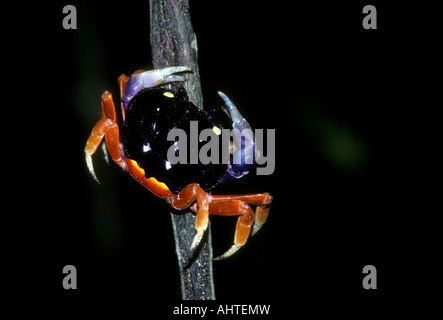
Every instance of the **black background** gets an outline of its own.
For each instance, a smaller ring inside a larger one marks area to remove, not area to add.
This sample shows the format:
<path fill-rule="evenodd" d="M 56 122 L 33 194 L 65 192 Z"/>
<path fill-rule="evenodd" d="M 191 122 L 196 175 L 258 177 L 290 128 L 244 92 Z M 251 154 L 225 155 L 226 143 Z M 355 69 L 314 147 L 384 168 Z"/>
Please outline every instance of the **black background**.
<path fill-rule="evenodd" d="M 433 240 L 428 215 L 438 213 L 428 205 L 437 193 L 431 182 L 435 179 L 428 141 L 433 135 L 433 105 L 424 102 L 432 92 L 421 71 L 435 73 L 431 62 L 435 41 L 431 6 L 370 2 L 377 7 L 377 30 L 364 30 L 362 24 L 364 3 L 256 3 L 191 1 L 191 17 L 198 41 L 199 64 L 206 110 L 221 102 L 215 91 L 225 91 L 254 128 L 276 129 L 276 172 L 270 176 L 249 176 L 215 191 L 219 194 L 269 192 L 275 197 L 267 224 L 231 259 L 213 263 L 217 303 L 242 304 L 271 304 L 272 314 L 297 314 L 307 311 L 315 315 L 349 314 L 354 317 L 380 312 L 387 306 L 394 314 L 417 307 L 418 299 L 435 284 Z M 114 3 L 74 1 L 78 16 L 77 30 L 64 30 L 62 9 L 67 3 L 25 6 L 10 11 L 15 23 L 10 23 L 5 41 L 13 57 L 5 59 L 11 81 L 3 100 L 9 101 L 7 126 L 14 128 L 6 136 L 5 173 L 13 175 L 5 205 L 12 205 L 13 210 L 6 209 L 4 275 L 11 301 L 34 306 L 41 312 L 54 311 L 60 316 L 92 309 L 111 313 L 117 308 L 168 317 L 181 302 L 178 271 L 168 207 L 112 163 L 107 167 L 99 151 L 93 162 L 102 185 L 95 183 L 85 167 L 83 147 L 100 113 L 100 94 L 109 89 L 118 102 L 117 76 L 152 67 L 149 40 L 149 11 L 146 2 Z M 222 254 L 232 243 L 236 218 L 211 217 L 214 255 Z M 63 266 L 74 265 L 78 273 L 78 290 L 63 290 Z M 362 286 L 364 265 L 377 267 L 377 290 L 365 290 Z M 16 309 L 37 313 L 33 307 Z"/>

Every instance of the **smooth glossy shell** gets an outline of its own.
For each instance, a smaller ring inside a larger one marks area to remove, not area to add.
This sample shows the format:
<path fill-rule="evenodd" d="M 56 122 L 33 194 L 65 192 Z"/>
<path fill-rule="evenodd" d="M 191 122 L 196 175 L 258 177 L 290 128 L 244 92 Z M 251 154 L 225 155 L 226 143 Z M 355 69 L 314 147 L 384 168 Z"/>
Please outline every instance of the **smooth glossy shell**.
<path fill-rule="evenodd" d="M 198 183 L 205 190 L 211 189 L 226 172 L 227 166 L 222 164 L 189 164 L 189 156 L 191 152 L 197 152 L 205 142 L 199 142 L 198 150 L 189 150 L 190 121 L 198 121 L 198 129 L 213 128 L 213 124 L 209 119 L 208 114 L 198 108 L 188 100 L 185 90 L 181 86 L 178 91 L 171 94 L 164 89 L 148 89 L 140 91 L 129 103 L 126 112 L 122 133 L 122 140 L 126 157 L 136 161 L 140 168 L 144 169 L 146 178 L 154 177 L 159 181 L 165 183 L 173 193 L 177 193 L 187 185 L 191 183 Z M 167 141 L 167 136 L 169 131 L 177 128 L 184 130 L 187 134 L 188 139 L 187 144 L 188 164 L 179 163 L 174 165 L 169 162 L 166 154 L 175 141 Z"/>

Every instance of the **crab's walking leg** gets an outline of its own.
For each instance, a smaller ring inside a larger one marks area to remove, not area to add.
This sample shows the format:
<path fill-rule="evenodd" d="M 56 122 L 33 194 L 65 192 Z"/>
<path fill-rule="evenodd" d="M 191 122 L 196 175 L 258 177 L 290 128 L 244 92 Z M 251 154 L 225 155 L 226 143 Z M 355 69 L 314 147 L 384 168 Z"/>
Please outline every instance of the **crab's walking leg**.
<path fill-rule="evenodd" d="M 269 213 L 270 207 L 273 197 L 267 193 L 263 193 L 259 194 L 255 194 L 235 195 L 216 195 L 212 196 L 212 203 L 216 203 L 222 201 L 237 200 L 241 200 L 250 205 L 256 205 L 255 217 L 251 235 L 255 235 L 258 231 L 263 225 L 266 221 Z M 212 215 L 212 210 L 210 207 L 210 212 Z"/>
<path fill-rule="evenodd" d="M 130 78 L 123 74 L 119 76 L 118 81 L 120 92 L 120 97 L 121 99 L 123 97 L 126 84 Z M 126 110 L 122 99 L 121 100 L 121 108 L 123 120 L 123 123 L 125 120 L 125 112 Z"/>
<path fill-rule="evenodd" d="M 211 203 L 210 210 L 209 209 L 210 214 L 223 215 L 240 215 L 237 221 L 234 239 L 234 243 L 232 247 L 226 252 L 222 255 L 212 260 L 221 260 L 226 258 L 232 255 L 240 249 L 246 242 L 249 236 L 250 232 L 254 219 L 254 214 L 252 210 L 246 202 L 239 200 L 230 200 L 217 203 Z"/>
<path fill-rule="evenodd" d="M 256 209 L 254 222 L 251 235 L 254 236 L 260 229 L 266 221 L 269 213 L 270 208 L 268 207 L 257 206 Z"/>
<path fill-rule="evenodd" d="M 252 236 L 262 227 L 267 218 L 273 198 L 269 193 L 263 193 L 261 194 L 229 195 L 214 195 L 210 196 L 209 211 L 209 215 L 219 215 L 230 216 L 237 215 L 241 216 L 238 218 L 234 240 L 234 245 L 225 253 L 221 256 L 212 260 L 222 260 L 232 255 L 242 247 L 246 242 L 252 230 Z M 197 204 L 194 203 L 191 207 L 192 211 L 197 211 Z M 255 216 L 249 205 L 256 205 Z"/>
<path fill-rule="evenodd" d="M 209 222 L 208 215 L 209 203 L 208 196 L 206 193 L 197 183 L 187 185 L 178 195 L 173 196 L 170 202 L 171 206 L 177 209 L 183 209 L 188 208 L 195 200 L 197 205 L 196 224 L 196 233 L 194 237 L 193 241 L 191 245 L 191 251 L 193 251 L 199 244 L 208 226 Z"/>
<path fill-rule="evenodd" d="M 102 118 L 94 127 L 86 144 L 85 151 L 85 158 L 88 168 L 94 179 L 98 182 L 93 166 L 92 160 L 92 156 L 96 151 L 105 136 L 107 146 L 111 157 L 123 170 L 127 171 L 126 161 L 122 155 L 119 130 L 116 121 L 116 115 L 111 93 L 107 91 L 103 93 L 101 98 Z"/>

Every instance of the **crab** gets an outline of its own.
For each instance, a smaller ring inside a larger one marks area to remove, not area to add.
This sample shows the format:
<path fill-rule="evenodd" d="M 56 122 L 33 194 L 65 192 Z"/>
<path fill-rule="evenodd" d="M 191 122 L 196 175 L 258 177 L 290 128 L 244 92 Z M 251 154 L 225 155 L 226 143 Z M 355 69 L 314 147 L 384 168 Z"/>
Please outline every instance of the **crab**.
<path fill-rule="evenodd" d="M 92 130 L 85 147 L 85 158 L 88 169 L 94 179 L 98 182 L 93 166 L 92 157 L 104 138 L 110 156 L 114 162 L 152 193 L 165 201 L 173 208 L 179 210 L 189 208 L 196 214 L 195 225 L 196 232 L 190 248 L 193 253 L 199 245 L 208 226 L 209 215 L 238 216 L 234 238 L 234 243 L 230 249 L 214 260 L 222 260 L 234 254 L 245 244 L 250 235 L 254 235 L 266 221 L 273 197 L 268 193 L 229 195 L 212 195 L 212 190 L 218 185 L 233 179 L 238 179 L 247 174 L 254 164 L 256 153 L 253 133 L 242 138 L 235 135 L 233 140 L 237 147 L 231 149 L 231 157 L 252 149 L 254 154 L 252 164 L 243 157 L 241 163 L 215 164 L 172 164 L 168 161 L 167 150 L 176 142 L 167 140 L 167 133 L 173 128 L 182 128 L 189 131 L 189 121 L 198 121 L 199 128 L 211 128 L 219 130 L 212 115 L 201 110 L 188 100 L 185 89 L 181 86 L 173 93 L 164 86 L 185 81 L 184 73 L 192 72 L 191 68 L 183 66 L 175 66 L 147 71 L 138 70 L 129 77 L 122 74 L 118 79 L 121 99 L 121 126 L 117 118 L 117 113 L 111 93 L 106 90 L 101 97 L 101 117 Z M 232 122 L 233 129 L 243 130 L 251 128 L 230 99 L 223 92 L 218 92 L 224 103 L 224 110 Z M 251 207 L 255 205 L 255 213 Z"/>

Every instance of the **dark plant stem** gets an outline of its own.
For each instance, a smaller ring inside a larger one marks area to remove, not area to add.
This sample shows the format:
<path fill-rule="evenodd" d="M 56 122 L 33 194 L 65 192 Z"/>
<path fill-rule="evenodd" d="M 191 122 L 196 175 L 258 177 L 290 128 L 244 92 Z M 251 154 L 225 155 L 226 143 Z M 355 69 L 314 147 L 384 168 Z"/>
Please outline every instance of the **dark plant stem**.
<path fill-rule="evenodd" d="M 188 94 L 190 101 L 202 109 L 203 103 L 197 58 L 197 40 L 191 24 L 188 0 L 150 0 L 150 40 L 152 51 L 152 56 L 154 68 L 163 68 L 169 66 L 187 66 L 192 68 L 193 73 L 188 75 L 188 81 L 182 83 Z M 212 269 L 212 252 L 210 226 L 208 230 L 208 236 L 203 238 L 202 243 L 193 257 L 189 249 L 195 234 L 195 216 L 189 211 L 182 214 L 171 213 L 172 224 L 180 272 L 182 296 L 183 300 L 214 300 L 215 298 Z"/>

